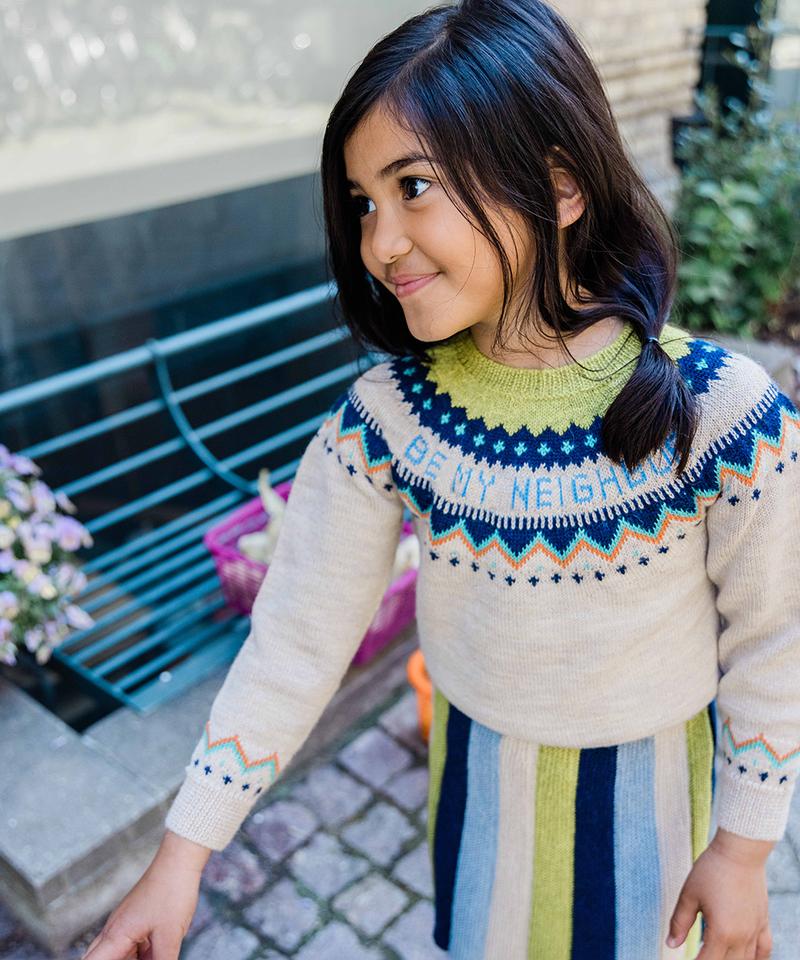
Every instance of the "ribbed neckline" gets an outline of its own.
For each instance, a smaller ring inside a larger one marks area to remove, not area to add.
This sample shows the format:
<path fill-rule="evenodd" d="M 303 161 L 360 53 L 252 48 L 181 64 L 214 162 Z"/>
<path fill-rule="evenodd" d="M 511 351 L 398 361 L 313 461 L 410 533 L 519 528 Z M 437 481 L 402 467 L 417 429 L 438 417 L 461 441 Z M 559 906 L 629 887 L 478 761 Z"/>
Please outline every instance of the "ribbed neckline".
<path fill-rule="evenodd" d="M 611 343 L 594 354 L 558 367 L 534 368 L 514 367 L 489 358 L 479 350 L 468 328 L 451 342 L 452 349 L 470 383 L 504 391 L 511 400 L 515 397 L 535 397 L 548 398 L 592 391 L 605 394 L 612 386 L 629 378 L 635 370 L 635 360 L 641 352 L 642 344 L 631 321 L 625 321 L 623 329 Z"/>

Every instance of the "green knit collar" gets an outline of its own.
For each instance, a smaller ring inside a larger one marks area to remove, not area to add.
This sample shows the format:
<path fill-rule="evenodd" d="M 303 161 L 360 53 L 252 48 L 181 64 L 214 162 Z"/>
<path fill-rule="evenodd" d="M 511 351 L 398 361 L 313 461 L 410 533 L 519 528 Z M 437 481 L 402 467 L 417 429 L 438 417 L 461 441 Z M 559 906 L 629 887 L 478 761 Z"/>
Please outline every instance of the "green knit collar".
<path fill-rule="evenodd" d="M 490 358 L 478 349 L 469 329 L 463 331 L 452 343 L 454 353 L 469 380 L 507 392 L 511 399 L 517 396 L 546 399 L 591 390 L 602 389 L 608 378 L 631 368 L 642 347 L 632 323 L 626 321 L 622 330 L 609 345 L 581 360 L 554 367 L 528 368 L 511 366 Z"/>
<path fill-rule="evenodd" d="M 560 426 L 564 430 L 571 422 L 588 426 L 597 415 L 602 415 L 635 370 L 642 344 L 631 321 L 625 321 L 622 330 L 612 343 L 588 357 L 559 366 L 540 369 L 513 367 L 490 358 L 479 350 L 468 328 L 446 342 L 428 350 L 432 360 L 427 376 L 437 384 L 437 392 L 448 392 L 454 404 L 466 408 L 471 416 L 481 416 L 488 427 L 502 423 L 511 431 L 525 424 Z M 665 324 L 660 339 L 662 347 L 675 361 L 688 352 L 691 335 L 677 326 Z"/>

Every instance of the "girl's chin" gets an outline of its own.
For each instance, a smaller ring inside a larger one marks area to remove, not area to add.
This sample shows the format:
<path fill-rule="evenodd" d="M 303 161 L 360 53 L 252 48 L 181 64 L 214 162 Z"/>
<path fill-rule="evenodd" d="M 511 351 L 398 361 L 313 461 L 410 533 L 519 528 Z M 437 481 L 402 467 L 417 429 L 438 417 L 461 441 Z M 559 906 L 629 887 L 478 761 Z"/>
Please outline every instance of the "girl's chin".
<path fill-rule="evenodd" d="M 409 331 L 419 342 L 434 343 L 446 340 L 458 333 L 465 327 L 456 323 L 445 323 L 427 322 L 423 319 L 406 316 L 406 320 Z"/>

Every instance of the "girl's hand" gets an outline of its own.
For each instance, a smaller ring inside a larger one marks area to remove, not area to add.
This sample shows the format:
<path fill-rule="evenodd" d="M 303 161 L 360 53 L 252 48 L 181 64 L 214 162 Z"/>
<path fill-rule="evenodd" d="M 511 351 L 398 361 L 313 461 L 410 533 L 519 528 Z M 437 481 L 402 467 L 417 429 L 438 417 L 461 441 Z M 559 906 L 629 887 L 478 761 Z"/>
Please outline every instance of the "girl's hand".
<path fill-rule="evenodd" d="M 211 851 L 168 832 L 160 849 L 141 878 L 108 917 L 101 932 L 88 947 L 80 960 L 178 960 L 182 942 L 188 930 L 197 907 L 202 869 Z"/>
<path fill-rule="evenodd" d="M 748 840 L 720 830 L 712 841 L 695 862 L 683 886 L 670 923 L 668 946 L 677 947 L 683 943 L 696 919 L 698 911 L 702 912 L 705 923 L 703 947 L 695 960 L 769 960 L 773 946 L 769 920 L 765 861 L 772 843 Z"/>

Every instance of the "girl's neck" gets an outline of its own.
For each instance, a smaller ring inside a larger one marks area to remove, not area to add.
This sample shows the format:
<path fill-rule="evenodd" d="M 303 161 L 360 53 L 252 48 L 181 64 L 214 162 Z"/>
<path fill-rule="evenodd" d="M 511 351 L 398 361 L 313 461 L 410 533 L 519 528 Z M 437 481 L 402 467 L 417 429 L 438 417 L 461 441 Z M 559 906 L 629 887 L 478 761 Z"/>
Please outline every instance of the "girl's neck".
<path fill-rule="evenodd" d="M 605 349 L 619 337 L 625 328 L 624 322 L 618 318 L 612 317 L 597 322 L 587 329 L 567 339 L 569 354 L 552 333 L 549 339 L 534 328 L 526 339 L 513 335 L 503 350 L 495 352 L 491 349 L 495 330 L 477 324 L 468 329 L 475 347 L 485 356 L 498 363 L 522 369 L 542 369 L 555 368 L 583 360 Z"/>

